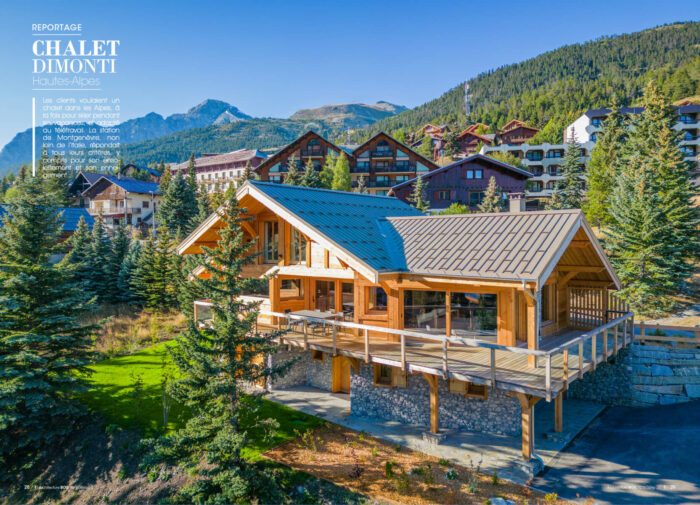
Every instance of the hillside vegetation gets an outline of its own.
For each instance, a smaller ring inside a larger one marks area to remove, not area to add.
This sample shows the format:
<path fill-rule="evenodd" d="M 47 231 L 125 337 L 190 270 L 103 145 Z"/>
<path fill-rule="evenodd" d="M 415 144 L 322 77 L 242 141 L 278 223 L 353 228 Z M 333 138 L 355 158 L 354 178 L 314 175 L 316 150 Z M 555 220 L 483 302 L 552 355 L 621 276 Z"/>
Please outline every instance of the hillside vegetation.
<path fill-rule="evenodd" d="M 549 122 L 565 125 L 568 119 L 587 109 L 613 104 L 630 105 L 640 98 L 644 84 L 651 78 L 662 79 L 665 93 L 674 100 L 700 93 L 700 23 L 689 22 L 668 25 L 629 34 L 602 38 L 585 43 L 565 46 L 522 62 L 505 66 L 479 75 L 469 81 L 472 107 L 471 121 L 501 127 L 509 120 L 517 118 L 543 128 Z M 400 129 L 411 132 L 428 122 L 467 124 L 464 109 L 464 82 L 437 98 L 409 111 L 377 122 L 363 130 L 345 135 L 347 141 L 360 142 L 379 130 L 393 132 Z M 550 128 L 552 138 L 561 136 L 561 128 Z M 557 141 L 557 137 L 543 140 Z"/>

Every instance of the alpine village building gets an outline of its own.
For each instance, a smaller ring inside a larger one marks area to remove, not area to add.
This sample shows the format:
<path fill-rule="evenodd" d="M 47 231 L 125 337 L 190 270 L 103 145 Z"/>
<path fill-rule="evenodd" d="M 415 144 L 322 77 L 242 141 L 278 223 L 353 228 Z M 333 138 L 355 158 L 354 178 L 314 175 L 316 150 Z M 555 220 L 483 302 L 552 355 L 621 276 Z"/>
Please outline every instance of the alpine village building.
<path fill-rule="evenodd" d="M 422 179 L 425 185 L 424 198 L 431 210 L 438 211 L 445 209 L 453 203 L 465 204 L 470 210 L 476 210 L 478 205 L 482 202 L 491 177 L 493 176 L 500 191 L 505 204 L 510 195 L 520 195 L 519 201 L 525 202 L 523 194 L 526 188 L 526 181 L 533 176 L 529 172 L 480 154 L 474 154 L 468 157 L 418 176 L 395 186 L 389 191 L 388 196 L 393 196 L 409 204 L 418 177 Z"/>
<path fill-rule="evenodd" d="M 228 153 L 216 154 L 204 154 L 194 160 L 197 183 L 205 188 L 207 192 L 223 191 L 236 182 L 242 177 L 245 167 L 249 163 L 253 169 L 257 167 L 265 160 L 266 156 L 258 150 L 239 149 Z M 189 166 L 189 160 L 171 166 L 171 171 L 173 175 L 178 172 L 185 176 Z"/>
<path fill-rule="evenodd" d="M 358 187 L 360 176 L 364 179 L 365 185 L 371 194 L 386 195 L 393 186 L 406 181 L 421 173 L 425 173 L 438 167 L 433 161 L 424 157 L 385 133 L 380 132 L 359 146 L 350 147 L 338 146 L 312 131 L 309 131 L 265 160 L 254 170 L 262 181 L 281 183 L 289 169 L 289 165 L 294 159 L 298 172 L 303 174 L 307 163 L 310 159 L 317 171 L 321 170 L 326 157 L 330 153 L 336 156 L 344 154 L 348 159 L 353 187 Z"/>
<path fill-rule="evenodd" d="M 141 227 L 154 226 L 155 212 L 162 199 L 162 194 L 157 183 L 126 177 L 101 174 L 99 178 L 76 197 L 74 197 L 89 205 L 88 212 L 93 216 L 102 215 L 106 226 L 110 228 L 122 225 L 134 227 Z M 81 172 L 84 179 L 76 180 L 73 184 L 78 186 L 93 177 Z"/>
<path fill-rule="evenodd" d="M 302 187 L 248 180 L 236 192 L 245 219 L 241 224 L 244 240 L 254 241 L 254 263 L 244 267 L 243 276 L 270 279 L 266 293 L 250 293 L 246 299 L 260 302 L 256 331 L 264 333 L 280 327 L 289 330 L 278 339 L 283 346 L 273 355 L 260 358 L 272 364 L 299 358 L 286 375 L 256 386 L 270 389 L 309 386 L 331 392 L 349 392 L 350 411 L 355 415 L 426 426 L 424 437 L 440 437 L 441 430 L 475 431 L 522 436 L 522 467 L 534 474 L 542 467 L 534 451 L 534 405 L 539 401 L 555 402 L 554 430 L 563 431 L 563 396 L 570 385 L 613 356 L 630 341 L 633 316 L 613 295 L 621 283 L 580 210 L 427 216 L 397 198 Z M 178 246 L 178 254 L 201 254 L 203 246 L 214 246 L 223 220 L 215 211 Z M 211 324 L 210 301 L 195 301 L 195 316 L 201 325 Z"/>

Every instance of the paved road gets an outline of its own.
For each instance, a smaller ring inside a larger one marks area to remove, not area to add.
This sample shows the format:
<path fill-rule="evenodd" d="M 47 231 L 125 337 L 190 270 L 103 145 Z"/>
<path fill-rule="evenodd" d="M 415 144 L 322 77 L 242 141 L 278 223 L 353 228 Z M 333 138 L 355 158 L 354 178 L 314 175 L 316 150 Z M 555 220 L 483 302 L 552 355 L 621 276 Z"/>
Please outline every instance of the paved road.
<path fill-rule="evenodd" d="M 562 497 L 574 499 L 578 496 L 582 503 L 586 497 L 594 497 L 596 504 L 662 505 L 671 504 L 700 504 L 700 402 L 640 409 L 636 408 L 612 407 L 606 411 L 595 421 L 563 452 L 551 463 L 550 468 L 532 483 L 535 487 L 556 492 Z"/>

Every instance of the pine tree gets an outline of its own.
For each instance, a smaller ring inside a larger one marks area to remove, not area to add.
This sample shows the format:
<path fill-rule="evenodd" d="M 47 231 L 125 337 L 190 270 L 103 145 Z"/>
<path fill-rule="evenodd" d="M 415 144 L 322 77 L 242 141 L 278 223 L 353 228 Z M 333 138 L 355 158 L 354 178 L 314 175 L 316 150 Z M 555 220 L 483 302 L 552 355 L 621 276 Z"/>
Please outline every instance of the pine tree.
<path fill-rule="evenodd" d="M 307 187 L 318 188 L 322 187 L 321 179 L 311 159 L 306 162 L 304 174 L 299 185 Z"/>
<path fill-rule="evenodd" d="M 355 189 L 356 192 L 362 194 L 367 194 L 369 193 L 364 176 L 361 175 L 358 180 L 358 184 L 356 188 Z"/>
<path fill-rule="evenodd" d="M 197 200 L 198 212 L 194 219 L 193 228 L 197 226 L 205 220 L 213 211 L 216 206 L 211 195 L 206 191 L 204 182 L 202 183 L 197 196 Z"/>
<path fill-rule="evenodd" d="M 159 190 L 163 195 L 167 191 L 170 183 L 172 179 L 171 169 L 169 163 L 166 168 L 161 174 L 159 182 Z"/>
<path fill-rule="evenodd" d="M 70 175 L 61 156 L 57 152 L 52 157 L 42 162 L 42 167 L 43 181 L 46 193 L 50 196 L 50 201 L 56 206 L 67 206 L 69 202 L 68 188 L 70 181 Z"/>
<path fill-rule="evenodd" d="M 503 208 L 502 190 L 497 186 L 495 178 L 492 176 L 489 181 L 488 187 L 484 195 L 484 198 L 478 207 L 480 212 L 489 213 L 501 212 Z"/>
<path fill-rule="evenodd" d="M 417 176 L 415 184 L 414 182 L 414 187 L 409 198 L 409 203 L 418 210 L 422 212 L 427 212 L 429 209 L 429 205 L 427 201 L 425 201 L 425 192 L 427 184 L 426 184 L 421 176 Z"/>
<path fill-rule="evenodd" d="M 111 242 L 111 252 L 110 256 L 106 261 L 107 283 L 102 289 L 106 292 L 105 299 L 108 303 L 118 303 L 120 296 L 119 275 L 122 268 L 122 265 L 131 246 L 131 240 L 126 226 L 119 226 Z"/>
<path fill-rule="evenodd" d="M 199 209 L 198 205 L 196 187 L 193 189 L 188 182 L 182 176 L 179 171 L 171 180 L 165 193 L 164 193 L 162 202 L 158 210 L 158 222 L 174 236 L 185 236 L 194 228 Z"/>
<path fill-rule="evenodd" d="M 110 273 L 108 267 L 111 254 L 111 244 L 105 228 L 104 221 L 100 214 L 95 219 L 91 235 L 91 243 L 88 252 L 88 268 L 87 275 L 85 279 L 85 287 L 86 291 L 94 296 L 97 296 L 100 303 L 109 299 L 107 288 L 109 284 Z"/>
<path fill-rule="evenodd" d="M 546 201 L 545 208 L 547 210 L 557 210 L 566 209 L 565 204 L 559 191 L 557 187 L 555 187 L 550 198 Z"/>
<path fill-rule="evenodd" d="M 456 134 L 455 134 L 450 131 L 446 131 L 443 137 L 445 144 L 445 155 L 453 159 L 460 151 L 461 147 L 459 139 Z M 478 149 L 476 152 L 478 153 Z"/>
<path fill-rule="evenodd" d="M 403 144 L 407 143 L 406 142 L 406 138 L 405 133 L 402 129 L 395 131 L 392 136 L 397 141 Z"/>
<path fill-rule="evenodd" d="M 591 153 L 591 158 L 588 164 L 588 181 L 586 195 L 586 200 L 583 207 L 586 217 L 589 222 L 600 227 L 609 225 L 612 218 L 610 214 L 610 201 L 620 169 L 620 160 L 627 132 L 621 116 L 617 111 L 612 111 L 607 117 L 604 123 L 604 128 Z"/>
<path fill-rule="evenodd" d="M 298 170 L 297 166 L 298 164 L 293 155 L 288 161 L 287 164 L 288 171 L 283 180 L 284 184 L 297 186 L 301 185 L 302 177 Z"/>
<path fill-rule="evenodd" d="M 321 180 L 322 186 L 324 188 L 331 189 L 334 175 L 336 162 L 336 158 L 335 154 L 330 150 L 326 156 L 323 168 L 319 175 Z"/>
<path fill-rule="evenodd" d="M 139 294 L 134 288 L 135 278 L 140 259 L 141 247 L 139 241 L 133 241 L 121 265 L 117 278 L 117 301 L 121 303 L 134 304 L 140 303 L 142 299 Z"/>
<path fill-rule="evenodd" d="M 171 237 L 166 229 L 160 228 L 156 239 L 152 238 L 146 241 L 139 257 L 139 261 L 134 278 L 134 282 L 137 293 L 143 298 L 146 307 L 159 310 L 166 310 L 177 306 L 177 294 L 176 289 L 179 273 L 175 268 L 176 264 Z"/>
<path fill-rule="evenodd" d="M 173 360 L 179 369 L 181 378 L 171 385 L 170 392 L 175 399 L 193 412 L 186 425 L 170 435 L 144 442 L 149 451 L 144 463 L 149 466 L 162 463 L 179 464 L 183 461 L 206 462 L 206 466 L 199 468 L 198 478 L 192 485 L 180 490 L 179 499 L 185 502 L 212 503 L 272 503 L 281 501 L 278 488 L 271 476 L 242 456 L 242 450 L 248 442 L 247 424 L 241 420 L 255 418 L 261 395 L 246 393 L 243 382 L 264 381 L 283 372 L 287 365 L 269 368 L 264 360 L 255 359 L 275 352 L 277 347 L 269 336 L 253 333 L 252 328 L 257 316 L 257 305 L 239 300 L 246 282 L 241 279 L 242 266 L 254 262 L 253 244 L 244 242 L 241 226 L 241 211 L 232 193 L 222 211 L 222 219 L 225 225 L 219 232 L 221 237 L 215 249 L 203 247 L 201 266 L 210 274 L 207 279 L 193 280 L 212 302 L 213 323 L 211 328 L 199 328 L 190 317 L 188 328 L 172 349 Z"/>
<path fill-rule="evenodd" d="M 192 153 L 189 160 L 187 171 L 187 182 L 191 190 L 196 194 L 197 188 L 197 181 L 196 174 L 197 176 L 196 167 L 194 153 Z"/>
<path fill-rule="evenodd" d="M 9 206 L 0 234 L 0 354 L 2 385 L 0 389 L 0 456 L 1 479 L 7 484 L 10 479 L 22 480 L 23 474 L 44 449 L 60 444 L 60 439 L 74 432 L 76 420 L 84 410 L 72 400 L 76 394 L 88 389 L 85 377 L 93 357 L 91 335 L 97 328 L 79 324 L 80 317 L 92 308 L 81 285 L 76 282 L 72 264 L 55 265 L 50 262 L 51 255 L 58 252 L 62 228 L 61 218 L 43 187 L 43 181 L 37 178 L 27 178 L 15 203 Z"/>
<path fill-rule="evenodd" d="M 573 135 L 569 140 L 563 162 L 562 169 L 562 179 L 558 180 L 557 188 L 561 203 L 563 209 L 581 208 L 584 202 L 585 190 L 584 167 L 580 159 L 583 151 Z"/>
<path fill-rule="evenodd" d="M 249 159 L 246 163 L 240 183 L 241 184 L 248 180 L 256 180 L 257 178 L 253 170 L 250 162 Z"/>
<path fill-rule="evenodd" d="M 432 160 L 434 155 L 432 139 L 427 133 L 423 138 L 420 145 L 416 151 L 417 152 L 426 158 Z"/>
<path fill-rule="evenodd" d="M 352 191 L 352 182 L 350 174 L 350 168 L 348 159 L 344 152 L 338 157 L 335 166 L 331 189 L 342 191 Z"/>
<path fill-rule="evenodd" d="M 25 181 L 27 177 L 28 170 L 26 165 L 22 165 L 19 171 L 18 176 L 18 180 L 20 183 Z"/>

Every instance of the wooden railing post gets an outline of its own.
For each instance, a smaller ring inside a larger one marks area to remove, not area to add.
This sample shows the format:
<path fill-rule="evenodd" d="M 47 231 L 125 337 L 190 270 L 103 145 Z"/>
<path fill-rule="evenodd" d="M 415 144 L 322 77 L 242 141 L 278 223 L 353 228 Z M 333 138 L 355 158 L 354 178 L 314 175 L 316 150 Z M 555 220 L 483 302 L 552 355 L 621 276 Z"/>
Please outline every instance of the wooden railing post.
<path fill-rule="evenodd" d="M 545 371 L 545 381 L 546 399 L 548 402 L 551 401 L 551 354 L 547 354 L 546 364 Z"/>
<path fill-rule="evenodd" d="M 304 349 L 308 351 L 309 346 L 308 341 L 308 322 L 305 318 L 303 322 L 304 340 Z"/>
<path fill-rule="evenodd" d="M 639 341 L 642 343 L 644 343 L 645 339 L 645 334 L 646 330 L 645 326 L 644 321 L 640 321 L 640 334 Z"/>
<path fill-rule="evenodd" d="M 613 329 L 614 349 L 614 354 L 617 354 L 618 350 L 618 332 L 617 325 L 615 325 Z"/>
<path fill-rule="evenodd" d="M 580 380 L 583 376 L 584 361 L 583 346 L 583 341 L 579 341 L 578 348 L 579 367 L 578 368 L 578 377 Z"/>
<path fill-rule="evenodd" d="M 634 337 L 634 314 L 632 314 L 629 319 L 630 337 L 629 341 L 630 345 L 633 341 Z"/>
<path fill-rule="evenodd" d="M 332 339 L 333 355 L 335 356 L 337 355 L 337 351 L 336 332 L 337 334 L 336 326 L 334 323 L 332 326 Z"/>
<path fill-rule="evenodd" d="M 405 339 L 405 335 L 401 334 L 400 338 L 401 354 L 401 367 L 404 372 L 406 369 L 406 352 Z"/>
<path fill-rule="evenodd" d="M 596 353 L 596 342 L 597 334 L 593 333 L 591 340 L 592 348 L 592 370 L 595 371 L 596 367 L 597 356 Z"/>
<path fill-rule="evenodd" d="M 370 363 L 370 359 L 369 338 L 369 333 L 367 329 L 364 329 L 364 336 L 365 356 L 365 361 L 366 363 Z"/>
<path fill-rule="evenodd" d="M 568 388 L 568 349 L 563 350 L 563 382 L 564 384 L 563 389 L 565 392 Z"/>
<path fill-rule="evenodd" d="M 443 353 L 442 357 L 443 365 L 443 374 L 445 379 L 447 379 L 448 375 L 448 354 L 447 356 L 448 350 L 447 341 L 445 338 L 443 341 L 443 350 L 442 348 Z"/>
<path fill-rule="evenodd" d="M 700 325 L 696 325 L 694 335 L 694 337 L 696 341 L 696 346 L 699 347 L 700 347 Z"/>
<path fill-rule="evenodd" d="M 607 327 L 603 332 L 603 362 L 607 361 L 608 353 L 608 332 Z"/>
<path fill-rule="evenodd" d="M 496 350 L 492 348 L 490 350 L 490 357 L 491 379 L 491 386 L 494 390 L 496 387 Z"/>

